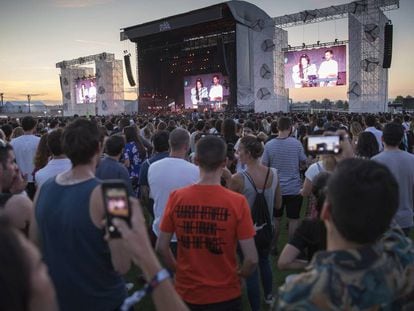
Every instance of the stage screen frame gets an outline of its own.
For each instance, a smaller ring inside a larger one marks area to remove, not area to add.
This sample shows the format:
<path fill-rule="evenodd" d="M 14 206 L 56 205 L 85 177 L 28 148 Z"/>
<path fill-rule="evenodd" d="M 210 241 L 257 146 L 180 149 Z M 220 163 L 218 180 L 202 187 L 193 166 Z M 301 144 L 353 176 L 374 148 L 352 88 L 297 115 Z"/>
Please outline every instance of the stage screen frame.
<path fill-rule="evenodd" d="M 298 88 L 321 87 L 330 87 L 347 86 L 347 45 L 337 45 L 339 46 L 328 47 L 324 47 L 295 51 L 289 51 L 284 53 L 285 67 L 285 88 Z M 308 68 L 308 73 L 304 72 L 304 78 L 300 78 L 299 58 L 300 60 L 302 55 L 307 55 L 310 61 L 310 65 Z M 325 61 L 325 53 L 330 50 L 333 52 L 332 60 L 334 60 L 337 64 L 328 65 Z M 337 78 L 326 76 L 326 71 L 324 68 L 329 70 L 333 67 L 334 71 L 337 66 Z M 323 66 L 321 71 L 321 65 Z M 321 78 L 320 74 L 323 75 Z"/>
<path fill-rule="evenodd" d="M 220 82 L 219 82 L 222 87 L 223 91 L 223 96 L 222 100 L 216 102 L 220 102 L 220 105 L 226 104 L 228 103 L 228 99 L 230 95 L 229 78 L 230 77 L 226 76 L 219 72 L 213 72 L 215 73 L 201 74 L 193 75 L 184 77 L 184 101 L 185 109 L 192 109 L 196 107 L 193 104 L 193 100 L 197 102 L 194 91 L 191 90 L 195 88 L 197 78 L 198 79 L 201 79 L 203 83 L 203 87 L 206 88 L 206 91 L 202 91 L 199 101 L 203 97 L 208 99 L 205 101 L 211 102 L 211 99 L 207 96 L 209 96 L 211 87 L 213 84 L 213 78 L 216 74 L 219 78 Z M 204 97 L 204 95 L 208 97 Z"/>
<path fill-rule="evenodd" d="M 97 78 L 93 77 L 91 78 L 79 79 L 76 81 L 75 88 L 76 100 L 76 104 L 92 104 L 96 103 L 96 96 L 97 92 L 96 85 L 96 79 Z"/>

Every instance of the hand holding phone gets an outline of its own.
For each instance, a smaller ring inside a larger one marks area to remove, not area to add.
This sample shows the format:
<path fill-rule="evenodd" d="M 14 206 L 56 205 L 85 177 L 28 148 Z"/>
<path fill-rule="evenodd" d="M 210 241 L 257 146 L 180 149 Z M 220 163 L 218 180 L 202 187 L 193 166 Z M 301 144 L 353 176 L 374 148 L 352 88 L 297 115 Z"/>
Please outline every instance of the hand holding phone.
<path fill-rule="evenodd" d="M 308 136 L 307 141 L 307 145 L 306 143 L 308 153 L 314 155 L 327 154 L 338 155 L 341 151 L 341 146 L 340 144 L 341 138 L 339 135 L 327 136 Z"/>
<path fill-rule="evenodd" d="M 113 218 L 119 218 L 125 220 L 130 227 L 131 221 L 131 211 L 128 196 L 127 187 L 124 181 L 120 180 L 105 180 L 102 185 L 102 191 L 106 214 L 106 227 L 110 238 L 120 238 L 121 234 L 113 223 Z"/>

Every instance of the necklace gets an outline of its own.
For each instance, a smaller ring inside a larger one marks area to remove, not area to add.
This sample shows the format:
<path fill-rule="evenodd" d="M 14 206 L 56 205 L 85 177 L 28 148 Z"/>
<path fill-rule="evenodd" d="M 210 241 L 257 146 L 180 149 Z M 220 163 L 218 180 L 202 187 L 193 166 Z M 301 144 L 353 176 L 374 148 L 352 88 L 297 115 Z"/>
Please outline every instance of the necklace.
<path fill-rule="evenodd" d="M 76 178 L 72 176 L 73 172 L 71 171 L 57 175 L 56 182 L 61 185 L 72 185 L 80 183 L 85 181 L 94 177 L 94 174 L 90 172 L 86 172 L 88 173 L 84 176 Z"/>

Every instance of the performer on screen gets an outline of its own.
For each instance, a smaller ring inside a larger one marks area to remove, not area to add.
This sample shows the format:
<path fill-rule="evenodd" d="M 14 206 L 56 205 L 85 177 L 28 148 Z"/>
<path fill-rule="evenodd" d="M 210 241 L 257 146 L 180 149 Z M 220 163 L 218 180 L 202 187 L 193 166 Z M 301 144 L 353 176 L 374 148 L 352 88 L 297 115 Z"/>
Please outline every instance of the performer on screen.
<path fill-rule="evenodd" d="M 91 80 L 90 82 L 89 95 L 90 101 L 91 103 L 95 103 L 96 101 L 96 87 L 94 81 Z"/>
<path fill-rule="evenodd" d="M 309 56 L 306 54 L 302 54 L 299 59 L 298 65 L 293 66 L 292 71 L 292 78 L 295 84 L 295 88 L 299 88 L 316 86 L 314 80 L 316 79 L 317 71 L 315 64 L 311 64 Z"/>
<path fill-rule="evenodd" d="M 221 102 L 223 99 L 223 88 L 221 84 L 220 83 L 220 79 L 218 75 L 213 75 L 213 84 L 210 88 L 209 95 L 210 101 L 216 101 Z"/>
<path fill-rule="evenodd" d="M 197 78 L 199 79 L 196 79 L 196 83 L 195 87 L 191 89 L 191 97 L 192 105 L 194 109 L 198 108 L 198 105 L 202 103 L 203 103 L 203 99 L 207 99 L 208 101 L 208 92 L 207 87 L 205 87 L 204 88 L 203 83 L 201 78 Z"/>
<path fill-rule="evenodd" d="M 323 87 L 329 87 L 336 86 L 337 82 L 338 74 L 338 62 L 333 59 L 333 50 L 330 49 L 325 51 L 325 55 L 324 59 L 325 59 L 321 64 L 318 71 L 318 75 L 320 82 L 320 86 Z"/>

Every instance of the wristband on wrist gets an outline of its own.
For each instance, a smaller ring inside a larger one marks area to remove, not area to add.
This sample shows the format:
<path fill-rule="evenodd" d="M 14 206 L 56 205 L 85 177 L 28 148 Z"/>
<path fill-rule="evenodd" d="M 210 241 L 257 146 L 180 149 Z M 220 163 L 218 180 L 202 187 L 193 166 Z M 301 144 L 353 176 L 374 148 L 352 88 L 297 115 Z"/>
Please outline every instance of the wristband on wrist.
<path fill-rule="evenodd" d="M 163 269 L 156 273 L 155 275 L 149 283 L 145 286 L 146 294 L 151 294 L 154 289 L 162 282 L 165 280 L 170 278 L 171 276 L 169 272 L 165 269 Z"/>
<path fill-rule="evenodd" d="M 166 269 L 162 269 L 156 274 L 155 275 L 150 282 L 145 285 L 142 289 L 135 292 L 130 296 L 125 299 L 122 306 L 121 305 L 121 310 L 124 311 L 130 310 L 131 307 L 139 302 L 142 298 L 148 294 L 151 294 L 156 287 L 162 282 L 170 278 L 170 274 Z"/>

